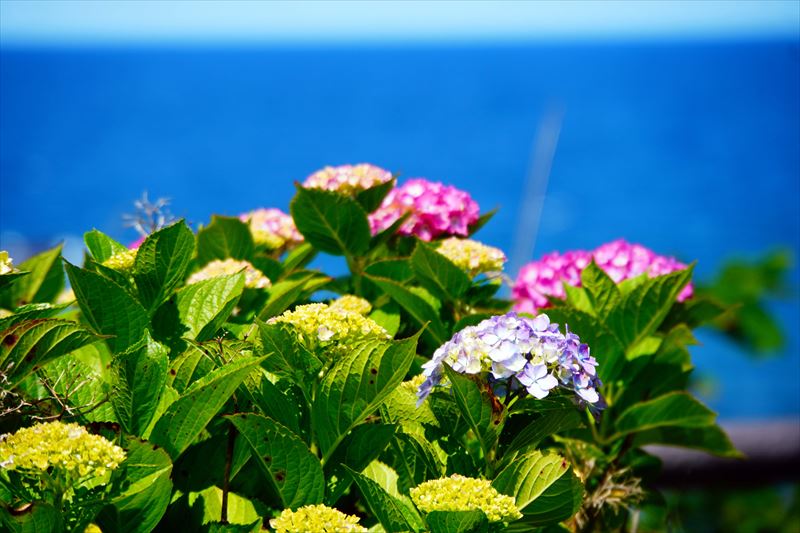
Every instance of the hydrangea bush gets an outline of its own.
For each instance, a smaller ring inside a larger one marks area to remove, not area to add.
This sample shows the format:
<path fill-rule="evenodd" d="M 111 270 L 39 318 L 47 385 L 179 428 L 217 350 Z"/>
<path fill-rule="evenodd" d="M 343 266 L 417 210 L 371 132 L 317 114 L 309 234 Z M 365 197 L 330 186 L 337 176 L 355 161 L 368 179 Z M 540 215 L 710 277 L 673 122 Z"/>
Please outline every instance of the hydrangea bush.
<path fill-rule="evenodd" d="M 604 531 L 625 529 L 638 505 L 658 500 L 653 486 L 658 460 L 642 448 L 655 443 L 694 448 L 722 456 L 738 455 L 708 409 L 687 391 L 693 328 L 718 317 L 724 307 L 691 292 L 691 267 L 620 240 L 589 252 L 552 253 L 523 269 L 512 291 L 516 301 L 504 298 L 504 252 L 471 239 L 492 214 L 483 215 L 467 191 L 419 178 L 401 183 L 387 170 L 365 164 L 324 168 L 299 184 L 287 214 L 274 207 L 258 207 L 243 216 L 216 216 L 195 231 L 182 220 L 162 225 L 129 248 L 95 229 L 85 233 L 86 255 L 81 267 L 62 260 L 59 247 L 18 263 L 0 252 L 0 434 L 0 521 L 8 531 L 287 531 L 481 532 L 555 530 Z M 344 257 L 349 272 L 335 278 L 308 267 L 318 253 Z"/>

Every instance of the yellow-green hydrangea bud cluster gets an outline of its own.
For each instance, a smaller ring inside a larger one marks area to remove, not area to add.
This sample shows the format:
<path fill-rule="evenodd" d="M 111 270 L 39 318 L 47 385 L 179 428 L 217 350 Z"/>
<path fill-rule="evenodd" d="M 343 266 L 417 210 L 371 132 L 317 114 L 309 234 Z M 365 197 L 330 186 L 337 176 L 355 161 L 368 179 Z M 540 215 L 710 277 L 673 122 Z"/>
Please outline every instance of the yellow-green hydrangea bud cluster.
<path fill-rule="evenodd" d="M 0 275 L 8 274 L 14 272 L 13 262 L 7 251 L 0 251 Z"/>
<path fill-rule="evenodd" d="M 138 248 L 134 248 L 119 252 L 113 255 L 102 263 L 105 266 L 121 272 L 128 272 L 133 269 L 138 250 Z"/>
<path fill-rule="evenodd" d="M 347 349 L 347 345 L 357 341 L 370 338 L 383 339 L 389 339 L 390 335 L 377 323 L 359 313 L 323 303 L 314 303 L 296 307 L 293 311 L 286 311 L 280 316 L 271 318 L 268 323 L 283 323 L 293 325 L 300 336 L 301 341 L 311 350 L 322 348 L 332 350 L 334 355 L 341 349 Z"/>
<path fill-rule="evenodd" d="M 75 423 L 66 423 L 55 421 L 21 429 L 13 434 L 0 436 L 0 468 L 25 472 L 45 472 L 51 469 L 62 471 L 75 480 L 91 477 L 101 477 L 118 467 L 125 458 L 125 452 L 120 448 L 101 436 L 90 434 L 82 427 Z"/>
<path fill-rule="evenodd" d="M 359 164 L 355 165 L 345 165 L 334 167 L 328 166 L 310 175 L 303 183 L 303 187 L 321 189 L 338 192 L 347 195 L 354 195 L 359 192 L 389 182 L 392 178 L 391 172 L 370 164 Z"/>
<path fill-rule="evenodd" d="M 513 497 L 501 494 L 493 488 L 488 480 L 465 477 L 455 474 L 450 477 L 427 481 L 410 490 L 411 499 L 422 512 L 427 513 L 434 511 L 463 511 L 479 509 L 485 514 L 490 522 L 507 522 L 515 520 L 522 516 L 517 508 Z"/>
<path fill-rule="evenodd" d="M 295 247 L 305 240 L 297 229 L 291 216 L 276 208 L 260 208 L 241 215 L 240 219 L 249 225 L 255 244 L 263 245 L 270 250 L 288 250 Z"/>
<path fill-rule="evenodd" d="M 220 276 L 232 275 L 244 271 L 245 277 L 245 286 L 249 288 L 262 289 L 271 287 L 271 281 L 260 271 L 247 261 L 231 259 L 222 260 L 213 260 L 206 265 L 200 270 L 192 274 L 187 280 L 187 285 Z"/>
<path fill-rule="evenodd" d="M 360 517 L 345 514 L 338 510 L 324 505 L 309 505 L 301 507 L 295 511 L 288 509 L 283 510 L 277 518 L 270 520 L 270 526 L 278 533 L 341 533 L 353 532 L 364 533 L 369 530 L 359 524 Z"/>
<path fill-rule="evenodd" d="M 425 382 L 426 378 L 425 374 L 418 374 L 409 380 L 401 383 L 401 387 L 412 392 L 416 393 L 420 386 Z"/>
<path fill-rule="evenodd" d="M 485 245 L 475 240 L 452 237 L 442 241 L 437 250 L 441 254 L 472 277 L 489 272 L 501 272 L 506 261 L 506 256 L 500 249 Z"/>
<path fill-rule="evenodd" d="M 363 298 L 352 295 L 344 295 L 330 303 L 330 307 L 340 310 L 358 313 L 366 316 L 372 309 L 370 302 Z"/>

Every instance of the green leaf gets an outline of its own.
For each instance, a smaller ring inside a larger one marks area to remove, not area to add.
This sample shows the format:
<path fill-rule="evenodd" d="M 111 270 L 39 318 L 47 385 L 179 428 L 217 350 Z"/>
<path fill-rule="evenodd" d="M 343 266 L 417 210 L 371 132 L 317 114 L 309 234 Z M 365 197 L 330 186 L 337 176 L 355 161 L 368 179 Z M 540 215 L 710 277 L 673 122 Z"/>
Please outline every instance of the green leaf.
<path fill-rule="evenodd" d="M 521 429 L 514 437 L 504 452 L 503 459 L 504 464 L 516 457 L 517 453 L 527 448 L 534 447 L 547 437 L 553 434 L 577 428 L 583 426 L 583 419 L 574 405 L 567 409 L 545 411 L 538 418 Z"/>
<path fill-rule="evenodd" d="M 287 253 L 282 265 L 284 273 L 291 273 L 296 270 L 304 268 L 309 263 L 313 260 L 317 253 L 314 247 L 308 243 L 302 243 Z"/>
<path fill-rule="evenodd" d="M 411 256 L 411 265 L 420 283 L 440 299 L 448 301 L 455 301 L 462 298 L 471 284 L 470 277 L 447 258 L 420 240 Z"/>
<path fill-rule="evenodd" d="M 348 469 L 372 514 L 378 519 L 387 533 L 411 531 L 422 531 L 425 527 L 423 521 L 411 504 L 390 494 L 375 481 L 351 469 Z"/>
<path fill-rule="evenodd" d="M 351 484 L 352 480 L 345 466 L 357 472 L 361 472 L 374 460 L 380 455 L 395 435 L 396 426 L 391 424 L 363 424 L 354 428 L 344 439 L 325 466 L 325 477 L 328 481 L 325 502 L 330 506 L 334 505 Z"/>
<path fill-rule="evenodd" d="M 84 234 L 84 241 L 89 251 L 96 262 L 103 263 L 114 255 L 122 252 L 126 252 L 128 248 L 118 242 L 105 234 L 96 229 L 94 229 Z"/>
<path fill-rule="evenodd" d="M 485 514 L 479 509 L 465 511 L 434 511 L 426 515 L 425 519 L 430 529 L 431 533 L 485 533 L 489 531 L 489 523 Z"/>
<path fill-rule="evenodd" d="M 184 392 L 188 386 L 213 370 L 214 366 L 214 362 L 204 351 L 194 344 L 189 344 L 186 350 L 173 360 L 170 366 L 169 374 L 166 383 L 180 393 Z"/>
<path fill-rule="evenodd" d="M 410 489 L 428 479 L 435 479 L 441 477 L 444 472 L 444 465 L 440 462 L 432 445 L 425 437 L 414 433 L 397 433 L 392 443 L 395 458 L 394 463 L 398 473 L 398 489 L 404 494 L 408 494 Z"/>
<path fill-rule="evenodd" d="M 295 509 L 300 506 L 321 503 L 324 495 L 325 485 L 322 469 L 318 460 L 301 439 L 287 428 L 272 419 L 255 414 L 238 414 L 227 417 L 251 446 L 253 455 L 271 486 L 280 497 L 283 507 Z"/>
<path fill-rule="evenodd" d="M 296 194 L 290 205 L 290 211 L 298 230 L 308 242 L 320 250 L 335 255 L 357 256 L 366 253 L 370 240 L 370 231 L 366 211 L 354 200 L 334 192 L 318 189 L 308 189 L 298 186 Z"/>
<path fill-rule="evenodd" d="M 101 527 L 104 533 L 148 533 L 154 529 L 161 519 L 169 505 L 172 491 L 172 482 L 170 478 L 172 470 L 172 464 L 167 454 L 157 446 L 144 441 L 130 439 L 126 446 L 127 458 L 120 468 L 120 477 L 128 484 L 123 493 L 113 498 L 110 505 L 105 508 L 96 519 L 96 523 Z"/>
<path fill-rule="evenodd" d="M 98 341 L 99 337 L 76 322 L 58 319 L 35 319 L 18 323 L 0 333 L 0 366 L 12 386 L 20 381 L 33 371 L 54 359 L 88 344 Z"/>
<path fill-rule="evenodd" d="M 622 297 L 620 292 L 613 280 L 592 260 L 588 266 L 581 272 L 581 282 L 582 286 L 585 290 L 594 311 L 596 315 L 604 316 L 619 303 Z"/>
<path fill-rule="evenodd" d="M 388 332 L 390 336 L 394 337 L 397 333 L 401 324 L 401 320 L 399 310 L 396 304 L 390 301 L 390 303 L 372 311 L 369 315 L 369 318 L 376 322 Z"/>
<path fill-rule="evenodd" d="M 594 311 L 592 302 L 586 290 L 581 287 L 574 287 L 564 280 L 562 284 L 565 291 L 567 305 L 591 315 L 596 316 Z"/>
<path fill-rule="evenodd" d="M 22 511 L 12 514 L 7 510 L 5 505 L 0 505 L 0 524 L 9 529 L 5 530 L 11 533 L 59 533 L 64 530 L 64 526 L 62 512 L 46 502 L 33 502 Z"/>
<path fill-rule="evenodd" d="M 0 297 L 0 302 L 8 301 L 7 305 L 12 306 L 16 304 L 6 295 L 10 293 L 5 289 L 14 282 L 26 276 L 30 275 L 31 272 L 15 271 L 2 274 L 0 274 Z"/>
<path fill-rule="evenodd" d="M 671 329 L 681 323 L 685 324 L 691 328 L 695 328 L 718 318 L 725 313 L 730 310 L 730 308 L 710 297 L 697 295 L 684 302 L 675 304 L 666 318 L 661 329 Z"/>
<path fill-rule="evenodd" d="M 259 319 L 264 320 L 279 315 L 299 300 L 304 295 L 310 291 L 316 290 L 319 286 L 328 282 L 330 278 L 321 275 L 317 272 L 305 271 L 299 271 L 272 285 L 269 290 L 269 297 L 264 307 L 259 313 Z"/>
<path fill-rule="evenodd" d="M 82 312 L 93 328 L 102 334 L 114 336 L 107 341 L 113 352 L 125 351 L 140 340 L 149 322 L 146 311 L 125 289 L 102 275 L 79 268 L 65 261 L 66 270 Z"/>
<path fill-rule="evenodd" d="M 13 309 L 21 305 L 40 302 L 50 302 L 55 299 L 64 287 L 64 276 L 60 258 L 62 246 L 61 245 L 41 253 L 28 259 L 17 266 L 18 270 L 29 273 L 15 279 L 13 284 L 7 285 L 0 293 L 0 308 Z"/>
<path fill-rule="evenodd" d="M 348 432 L 376 410 L 386 398 L 402 381 L 414 359 L 419 333 L 412 337 L 398 341 L 365 340 L 352 345 L 352 352 L 336 361 L 333 366 L 324 376 L 318 388 L 316 397 L 312 406 L 312 419 L 315 431 L 326 462 Z"/>
<path fill-rule="evenodd" d="M 559 522 L 574 515 L 582 502 L 583 488 L 580 482 L 575 476 L 566 460 L 555 454 L 536 451 L 524 455 L 502 470 L 492 482 L 492 486 L 500 492 L 515 498 L 516 506 L 523 513 L 525 524 L 529 526 L 538 526 Z"/>
<path fill-rule="evenodd" d="M 172 458 L 176 458 L 188 447 L 223 406 L 246 377 L 262 360 L 257 358 L 245 357 L 229 363 L 222 367 L 211 372 L 191 385 L 178 400 L 171 404 L 157 422 L 150 436 L 151 441 L 164 447 Z"/>
<path fill-rule="evenodd" d="M 60 304 L 56 305 L 47 303 L 37 303 L 21 306 L 14 310 L 13 314 L 0 319 L 0 332 L 5 330 L 18 323 L 29 320 L 55 317 L 70 305 L 68 304 Z"/>
<path fill-rule="evenodd" d="M 228 276 L 219 276 L 188 285 L 179 290 L 176 296 L 176 305 L 181 324 L 189 329 L 181 334 L 185 337 L 200 341 L 211 339 L 231 314 L 241 296 L 245 282 L 245 276 L 242 272 Z"/>
<path fill-rule="evenodd" d="M 167 380 L 168 356 L 169 351 L 167 347 L 152 340 L 147 332 L 141 345 L 115 357 L 112 364 L 116 379 L 114 380 L 115 388 L 111 401 L 118 421 L 127 433 L 142 437 L 150 424 L 158 408 L 159 400 Z"/>
<path fill-rule="evenodd" d="M 394 178 L 385 183 L 357 192 L 355 198 L 358 203 L 359 203 L 366 213 L 371 213 L 379 207 L 389 192 L 395 187 L 396 179 Z"/>
<path fill-rule="evenodd" d="M 723 430 L 717 424 L 704 427 L 660 427 L 638 433 L 634 439 L 633 445 L 637 447 L 652 444 L 656 444 L 697 449 L 722 457 L 735 458 L 744 458 L 743 454 L 737 450 Z"/>
<path fill-rule="evenodd" d="M 482 387 L 467 376 L 457 373 L 447 365 L 443 365 L 446 375 L 450 382 L 456 402 L 463 417 L 478 438 L 484 456 L 488 456 L 490 451 L 496 443 L 503 426 L 507 412 L 499 401 L 493 402 L 491 397 L 492 393 L 488 385 Z"/>
<path fill-rule="evenodd" d="M 197 235 L 197 255 L 198 265 L 202 266 L 215 259 L 221 260 L 229 258 L 249 261 L 252 257 L 254 249 L 254 245 L 251 233 L 247 224 L 235 217 L 228 217 L 213 215 L 210 223 L 207 227 L 200 229 Z"/>
<path fill-rule="evenodd" d="M 708 426 L 714 423 L 717 414 L 710 410 L 686 392 L 672 392 L 652 400 L 635 404 L 623 412 L 617 420 L 615 425 L 617 434 L 622 435 L 629 433 L 638 432 L 663 426 L 676 426 L 694 428 Z"/>
<path fill-rule="evenodd" d="M 499 208 L 495 208 L 490 211 L 481 215 L 476 222 L 469 226 L 469 235 L 470 237 L 480 230 L 483 226 L 491 220 L 497 212 Z"/>
<path fill-rule="evenodd" d="M 307 389 L 309 384 L 313 383 L 323 364 L 319 358 L 304 347 L 299 341 L 291 326 L 280 324 L 268 324 L 256 320 L 260 335 L 261 354 L 267 356 L 262 365 L 267 371 L 288 379 L 303 388 Z"/>
<path fill-rule="evenodd" d="M 441 346 L 447 340 L 445 328 L 436 311 L 425 299 L 411 291 L 405 284 L 390 279 L 367 274 L 367 279 L 376 284 L 405 310 L 416 322 L 421 327 L 428 325 L 423 332 L 423 336 L 434 346 Z"/>
<path fill-rule="evenodd" d="M 195 251 L 195 238 L 190 228 L 182 220 L 149 235 L 138 249 L 133 270 L 133 276 L 137 286 L 140 300 L 147 309 L 152 310 L 163 302 L 182 283 Z"/>
<path fill-rule="evenodd" d="M 199 504 L 202 509 L 201 524 L 210 525 L 220 520 L 222 504 L 222 490 L 213 485 L 198 493 L 191 494 L 189 500 L 193 507 Z M 243 530 L 251 531 L 253 522 L 259 519 L 259 515 L 252 501 L 229 491 L 227 505 L 227 519 L 230 525 L 251 526 Z M 193 502 L 193 496 L 197 497 Z"/>

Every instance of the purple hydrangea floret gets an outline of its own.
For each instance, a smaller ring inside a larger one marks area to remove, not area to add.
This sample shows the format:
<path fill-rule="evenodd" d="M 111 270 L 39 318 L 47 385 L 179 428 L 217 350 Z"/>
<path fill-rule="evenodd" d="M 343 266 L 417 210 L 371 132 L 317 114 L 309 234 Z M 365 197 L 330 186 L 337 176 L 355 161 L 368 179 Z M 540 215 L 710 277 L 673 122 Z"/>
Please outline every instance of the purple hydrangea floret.
<path fill-rule="evenodd" d="M 546 313 L 532 318 L 510 313 L 492 317 L 474 326 L 469 326 L 456 333 L 451 339 L 435 351 L 431 360 L 422 365 L 425 379 L 417 391 L 418 405 L 422 403 L 434 388 L 442 383 L 444 363 L 461 374 L 483 374 L 497 396 L 505 396 L 511 390 L 526 389 L 528 393 L 539 399 L 548 396 L 549 392 L 557 387 L 573 390 L 582 401 L 591 404 L 598 404 L 601 399 L 597 389 L 601 386 L 596 370 L 597 362 L 590 354 L 589 346 L 581 342 L 578 336 L 567 329 L 564 335 L 559 330 L 558 324 L 551 323 Z"/>

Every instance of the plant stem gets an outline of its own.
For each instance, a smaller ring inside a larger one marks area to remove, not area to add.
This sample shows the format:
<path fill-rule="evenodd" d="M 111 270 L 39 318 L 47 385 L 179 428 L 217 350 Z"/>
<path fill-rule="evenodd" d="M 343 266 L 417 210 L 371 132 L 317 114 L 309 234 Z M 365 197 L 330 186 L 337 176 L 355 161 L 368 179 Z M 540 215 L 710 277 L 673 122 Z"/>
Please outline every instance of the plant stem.
<path fill-rule="evenodd" d="M 237 434 L 235 426 L 231 423 L 230 423 L 228 431 L 228 436 L 223 484 L 220 522 L 223 524 L 228 524 L 227 514 L 228 506 L 228 499 L 230 480 L 230 475 L 232 464 L 235 442 Z"/>

